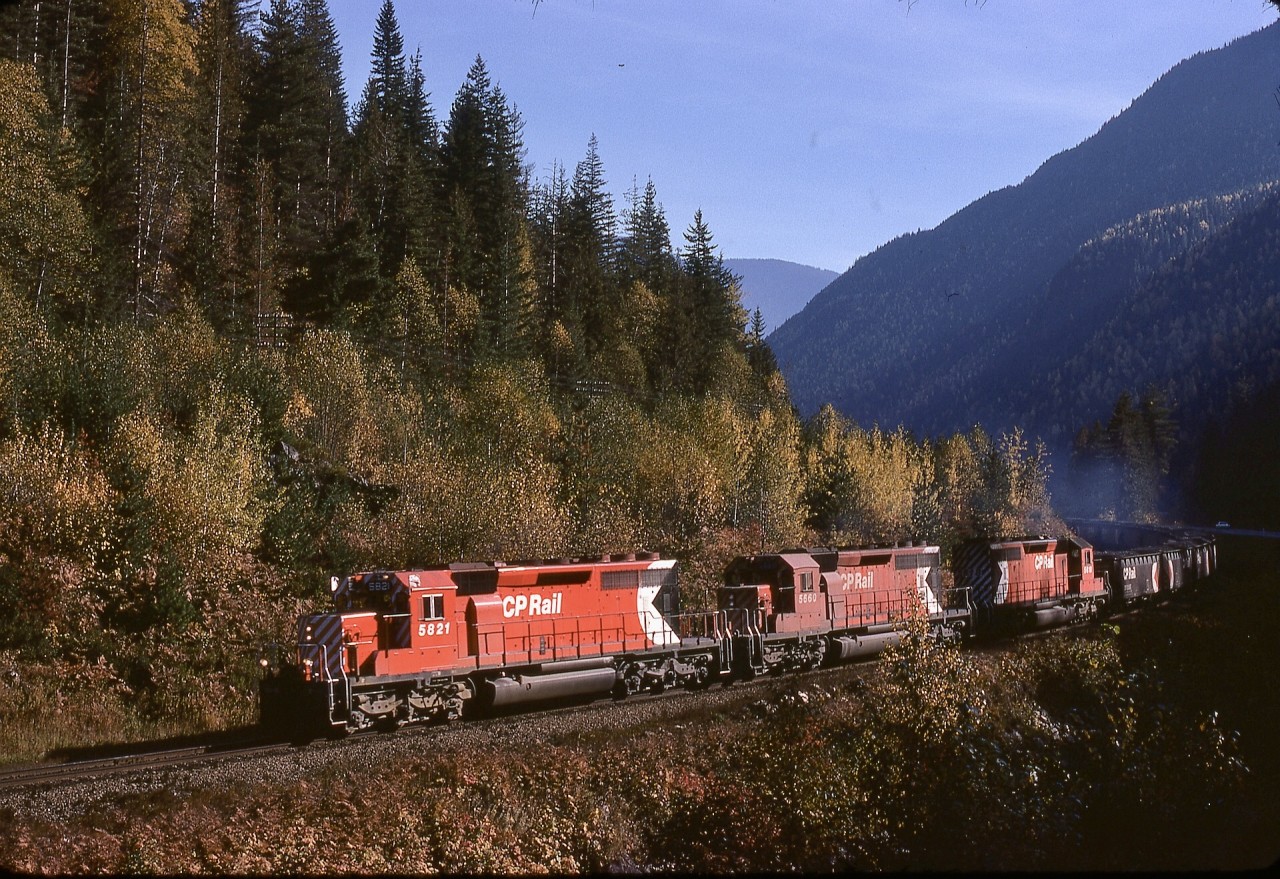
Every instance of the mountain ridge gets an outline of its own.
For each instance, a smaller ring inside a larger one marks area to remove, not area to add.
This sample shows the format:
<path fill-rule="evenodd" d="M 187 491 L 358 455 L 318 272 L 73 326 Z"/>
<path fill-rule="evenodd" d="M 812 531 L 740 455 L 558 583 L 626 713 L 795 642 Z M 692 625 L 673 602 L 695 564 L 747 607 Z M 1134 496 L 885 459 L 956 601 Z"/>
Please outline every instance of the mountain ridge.
<path fill-rule="evenodd" d="M 768 337 L 800 411 L 807 416 L 827 401 L 860 423 L 900 424 L 925 433 L 962 430 L 979 421 L 992 429 L 1019 423 L 1021 413 L 1001 410 L 1001 402 L 1036 378 L 1006 369 L 1020 361 L 1020 310 L 1031 306 L 1084 244 L 1115 225 L 1162 207 L 1240 190 L 1280 177 L 1280 151 L 1276 147 L 1272 70 L 1280 51 L 1280 24 L 1273 24 L 1218 49 L 1193 55 L 1173 67 L 1083 143 L 1053 155 L 1020 183 L 1000 188 L 967 205 L 933 229 L 901 235 L 860 259 Z"/>

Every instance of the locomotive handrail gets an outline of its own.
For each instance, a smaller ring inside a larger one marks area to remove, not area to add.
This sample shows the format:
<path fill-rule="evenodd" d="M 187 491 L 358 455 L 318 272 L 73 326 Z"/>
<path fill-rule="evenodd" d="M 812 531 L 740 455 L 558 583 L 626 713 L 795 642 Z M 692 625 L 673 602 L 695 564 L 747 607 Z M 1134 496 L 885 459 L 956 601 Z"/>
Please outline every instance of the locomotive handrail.
<path fill-rule="evenodd" d="M 332 687 L 337 684 L 343 685 L 346 704 L 350 704 L 351 683 L 341 660 L 338 665 L 340 676 L 331 675 L 328 659 L 328 645 L 323 643 L 310 643 L 300 642 L 298 645 L 300 661 L 306 652 L 311 651 L 318 652 L 320 656 L 320 673 L 317 681 L 329 685 L 329 723 L 334 724 L 341 723 L 333 718 L 332 714 L 335 703 Z M 312 676 L 316 674 L 313 667 Z"/>
<path fill-rule="evenodd" d="M 900 597 L 877 598 L 874 593 L 870 598 L 860 593 L 854 593 L 854 601 L 849 601 L 850 595 L 833 595 L 828 617 L 834 627 L 839 620 L 842 624 L 841 629 L 864 625 L 875 625 L 885 620 L 904 615 L 912 611 L 916 605 L 909 598 Z"/>
<path fill-rule="evenodd" d="M 719 631 L 717 620 L 723 612 L 715 609 L 715 611 L 694 611 L 675 615 L 667 621 L 675 624 L 676 634 L 683 640 L 687 638 L 696 638 L 700 643 L 703 639 L 714 642 L 720 640 Z"/>
<path fill-rule="evenodd" d="M 944 615 L 949 611 L 965 611 L 972 613 L 973 609 L 972 598 L 972 593 L 973 587 L 969 586 L 953 586 L 943 588 L 944 598 L 951 599 L 958 595 L 963 595 L 963 604 L 959 607 L 953 606 L 950 600 L 947 601 L 943 609 Z"/>

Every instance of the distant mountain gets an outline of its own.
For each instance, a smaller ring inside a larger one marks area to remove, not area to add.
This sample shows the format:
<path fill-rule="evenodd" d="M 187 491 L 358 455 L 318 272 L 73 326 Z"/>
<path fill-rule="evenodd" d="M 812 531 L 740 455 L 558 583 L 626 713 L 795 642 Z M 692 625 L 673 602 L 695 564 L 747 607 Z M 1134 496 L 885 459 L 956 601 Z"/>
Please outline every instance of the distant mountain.
<path fill-rule="evenodd" d="M 761 311 L 767 332 L 771 332 L 804 306 L 812 297 L 838 276 L 838 272 L 776 259 L 724 259 L 724 266 L 742 279 L 742 303 L 750 315 L 757 307 Z"/>
<path fill-rule="evenodd" d="M 1261 274 L 1278 269 L 1255 251 L 1266 243 L 1268 211 L 1276 211 L 1275 193 L 1263 185 L 1280 177 L 1280 119 L 1273 95 L 1280 48 L 1280 23 L 1179 63 L 1087 141 L 1050 159 L 1020 184 L 987 194 L 932 230 L 901 236 L 861 259 L 768 337 L 799 408 L 806 416 L 828 401 L 861 424 L 904 425 L 924 434 L 948 433 L 980 423 L 993 432 L 1016 424 L 1063 444 L 1083 422 L 1106 418 L 1119 390 L 1155 383 L 1197 401 L 1198 413 L 1182 407 L 1179 418 L 1198 420 L 1248 359 L 1261 366 L 1268 345 L 1280 350 L 1280 336 L 1270 337 L 1276 300 Z M 1215 291 L 1228 281 L 1241 291 L 1215 305 Z M 1212 317 L 1219 306 L 1239 312 L 1224 321 Z M 1199 281 L 1189 282 L 1184 275 L 1198 265 Z"/>

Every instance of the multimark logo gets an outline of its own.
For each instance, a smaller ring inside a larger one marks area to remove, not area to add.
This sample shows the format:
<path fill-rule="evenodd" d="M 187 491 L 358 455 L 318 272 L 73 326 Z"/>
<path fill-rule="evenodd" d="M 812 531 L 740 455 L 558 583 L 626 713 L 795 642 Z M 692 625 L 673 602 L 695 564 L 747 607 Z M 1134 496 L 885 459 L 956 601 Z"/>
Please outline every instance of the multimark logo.
<path fill-rule="evenodd" d="M 511 618 L 522 616 L 541 616 L 559 614 L 562 608 L 562 593 L 557 592 L 545 597 L 537 593 L 526 595 L 510 595 L 503 598 L 502 603 L 504 617 Z"/>

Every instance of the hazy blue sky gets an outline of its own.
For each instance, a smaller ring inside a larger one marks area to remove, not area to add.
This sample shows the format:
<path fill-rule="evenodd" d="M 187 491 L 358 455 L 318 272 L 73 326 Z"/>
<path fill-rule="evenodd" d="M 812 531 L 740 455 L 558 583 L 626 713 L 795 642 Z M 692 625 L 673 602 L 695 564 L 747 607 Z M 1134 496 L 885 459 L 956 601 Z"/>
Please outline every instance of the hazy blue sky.
<path fill-rule="evenodd" d="M 557 161 L 572 174 L 594 132 L 617 209 L 634 181 L 652 179 L 677 243 L 700 207 L 724 257 L 783 259 L 838 271 L 896 235 L 933 226 L 991 190 L 1018 183 L 1048 158 L 1090 136 L 1180 60 L 1275 22 L 1275 8 L 1262 0 L 1003 0 L 788 0 L 540 0 L 415 0 L 396 0 L 407 55 L 420 50 L 433 108 L 441 122 L 477 54 L 525 120 L 526 161 L 543 180 Z M 328 0 L 342 43 L 348 99 L 354 109 L 367 79 L 374 24 L 382 0 Z"/>

